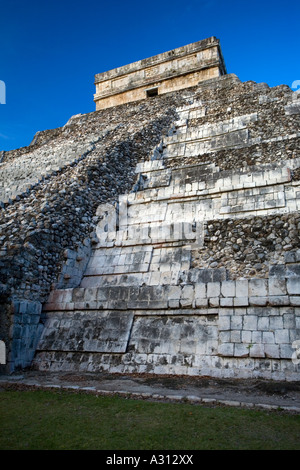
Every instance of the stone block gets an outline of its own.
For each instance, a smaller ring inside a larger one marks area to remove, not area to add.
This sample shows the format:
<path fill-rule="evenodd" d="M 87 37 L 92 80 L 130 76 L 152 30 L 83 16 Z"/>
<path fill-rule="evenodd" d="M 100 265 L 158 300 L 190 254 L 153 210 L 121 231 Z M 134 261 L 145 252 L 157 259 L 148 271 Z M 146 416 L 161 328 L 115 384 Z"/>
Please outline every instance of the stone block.
<path fill-rule="evenodd" d="M 262 344 L 252 344 L 250 348 L 249 349 L 249 353 L 250 357 L 256 357 L 258 358 L 265 357 L 265 352 L 264 345 Z"/>
<path fill-rule="evenodd" d="M 291 344 L 281 344 L 279 345 L 280 357 L 282 359 L 290 359 L 292 358 L 292 354 L 296 351 L 291 347 Z"/>
<path fill-rule="evenodd" d="M 179 300 L 181 296 L 181 287 L 179 286 L 165 286 L 164 290 L 165 292 L 165 297 L 169 300 Z"/>
<path fill-rule="evenodd" d="M 147 286 L 149 289 L 149 293 L 148 293 L 150 302 L 151 301 L 158 301 L 167 300 L 168 298 L 166 291 L 167 288 L 172 286 Z M 180 289 L 179 287 L 179 291 L 180 293 Z M 177 298 L 179 298 L 178 296 L 177 294 Z M 174 295 L 176 295 L 175 292 Z"/>
<path fill-rule="evenodd" d="M 277 329 L 279 330 L 275 330 L 275 342 L 276 344 L 280 344 L 289 343 L 290 341 L 289 334 L 289 330 L 285 329 Z"/>
<path fill-rule="evenodd" d="M 234 330 L 241 330 L 243 325 L 243 317 L 240 315 L 233 315 L 231 318 L 231 329 Z"/>
<path fill-rule="evenodd" d="M 236 293 L 236 285 L 235 281 L 223 281 L 221 284 L 221 294 L 225 297 L 235 297 Z"/>
<path fill-rule="evenodd" d="M 249 349 L 248 345 L 242 344 L 238 344 L 238 343 L 234 345 L 234 356 L 237 357 L 248 357 L 249 355 Z"/>
<path fill-rule="evenodd" d="M 149 303 L 149 308 L 152 309 L 167 309 L 168 307 L 168 302 L 169 301 L 161 299 L 163 300 L 150 300 Z"/>
<path fill-rule="evenodd" d="M 275 344 L 270 344 L 266 343 L 265 345 L 264 343 L 265 355 L 266 357 L 271 358 L 279 358 L 280 356 L 279 349 L 279 345 Z"/>
<path fill-rule="evenodd" d="M 269 270 L 269 277 L 275 277 L 284 279 L 286 274 L 285 267 L 285 265 L 283 264 L 279 264 L 275 265 L 272 265 Z"/>
<path fill-rule="evenodd" d="M 193 306 L 193 299 L 189 298 L 181 298 L 180 301 L 180 306 L 183 308 L 188 308 Z"/>
<path fill-rule="evenodd" d="M 285 279 L 275 278 L 277 277 L 273 277 L 269 279 L 269 295 L 272 296 L 279 296 L 286 295 L 287 293 L 287 288 Z"/>
<path fill-rule="evenodd" d="M 241 280 L 236 280 L 236 296 L 240 298 L 244 298 L 248 297 L 248 280 L 246 279 L 239 279 Z"/>
<path fill-rule="evenodd" d="M 195 306 L 198 308 L 203 308 L 208 307 L 208 299 L 206 298 L 195 298 Z"/>
<path fill-rule="evenodd" d="M 260 331 L 252 331 L 251 342 L 254 343 L 261 343 L 262 341 L 262 332 Z"/>
<path fill-rule="evenodd" d="M 268 297 L 255 297 L 251 296 L 250 298 L 249 296 L 249 305 L 251 306 L 255 306 L 259 307 L 266 306 L 268 303 Z"/>
<path fill-rule="evenodd" d="M 74 302 L 83 301 L 85 294 L 85 289 L 83 288 L 74 288 L 72 292 L 72 299 L 70 299 Z"/>
<path fill-rule="evenodd" d="M 287 313 L 283 315 L 283 325 L 285 329 L 293 329 L 296 327 L 295 316 L 293 313 Z"/>
<path fill-rule="evenodd" d="M 183 286 L 181 294 L 181 299 L 187 299 L 191 301 L 192 302 L 194 298 L 194 287 L 191 285 L 187 285 Z"/>
<path fill-rule="evenodd" d="M 252 333 L 251 331 L 243 330 L 242 329 L 241 336 L 242 334 L 241 339 L 242 343 L 249 343 L 250 345 L 252 337 Z"/>
<path fill-rule="evenodd" d="M 93 301 L 97 300 L 97 288 L 88 288 L 84 289 L 84 295 L 82 300 L 85 301 Z"/>
<path fill-rule="evenodd" d="M 287 278 L 300 277 L 300 264 L 291 264 L 286 266 L 286 276 Z"/>
<path fill-rule="evenodd" d="M 289 104 L 285 106 L 285 114 L 288 115 L 300 114 L 300 103 L 298 102 L 292 102 L 294 103 L 289 103 Z"/>
<path fill-rule="evenodd" d="M 127 301 L 123 300 L 109 300 L 106 304 L 105 306 L 107 309 L 114 310 L 127 310 Z M 91 305 L 93 305 L 90 301 L 89 306 L 90 304 L 90 308 L 92 308 Z M 95 308 L 98 308 L 98 301 Z"/>
<path fill-rule="evenodd" d="M 111 290 L 107 287 L 97 288 L 96 300 L 103 301 L 104 301 L 108 300 L 110 291 Z M 84 298 L 82 297 L 81 297 L 80 300 Z"/>
<path fill-rule="evenodd" d="M 255 315 L 258 317 L 277 316 L 281 314 L 280 311 L 281 310 L 277 307 L 262 307 L 256 306 L 258 307 L 249 307 L 247 310 L 247 314 L 251 315 Z"/>
<path fill-rule="evenodd" d="M 219 307 L 219 303 L 220 301 L 219 297 L 212 297 L 208 299 L 209 307 Z"/>
<path fill-rule="evenodd" d="M 274 332 L 264 331 L 262 333 L 262 342 L 265 344 L 275 344 L 275 339 Z"/>
<path fill-rule="evenodd" d="M 227 276 L 227 272 L 225 268 L 218 268 L 216 269 L 212 269 L 212 281 L 215 282 L 221 282 L 226 280 Z"/>
<path fill-rule="evenodd" d="M 207 285 L 207 297 L 211 297 L 215 298 L 219 296 L 220 294 L 220 283 L 218 282 L 208 282 Z"/>
<path fill-rule="evenodd" d="M 231 331 L 231 342 L 234 343 L 240 343 L 241 341 L 241 331 L 239 330 L 235 330 Z"/>
<path fill-rule="evenodd" d="M 257 330 L 257 325 L 258 319 L 256 316 L 252 315 L 245 315 L 244 317 L 243 324 L 243 328 L 246 330 L 253 330 L 251 331 Z"/>
<path fill-rule="evenodd" d="M 284 295 L 280 296 L 269 296 L 269 304 L 272 306 L 281 306 L 288 305 L 290 304 L 290 300 L 289 296 L 285 296 Z"/>
<path fill-rule="evenodd" d="M 149 285 L 160 285 L 160 278 L 161 274 L 158 270 L 157 272 L 151 272 L 150 277 Z"/>
<path fill-rule="evenodd" d="M 249 301 L 248 297 L 235 297 L 236 298 L 233 298 L 234 305 L 235 307 L 239 307 L 248 306 L 249 305 Z"/>
<path fill-rule="evenodd" d="M 269 329 L 269 317 L 259 317 L 258 320 L 257 329 L 261 331 L 265 330 L 265 331 Z"/>
<path fill-rule="evenodd" d="M 267 280 L 263 279 L 250 279 L 249 282 L 249 297 L 266 297 L 268 293 L 267 288 Z"/>
<path fill-rule="evenodd" d="M 300 277 L 291 277 L 287 279 L 287 290 L 289 295 L 300 295 Z"/>
<path fill-rule="evenodd" d="M 235 312 L 234 313 L 234 308 L 227 307 L 223 307 L 225 308 L 219 309 L 219 314 L 220 318 L 222 316 L 233 316 Z"/>
<path fill-rule="evenodd" d="M 206 298 L 206 284 L 204 283 L 195 283 L 194 290 L 195 288 L 195 298 L 199 298 L 202 299 Z"/>
<path fill-rule="evenodd" d="M 220 343 L 227 343 L 232 341 L 230 341 L 231 339 L 231 331 L 220 331 L 219 334 L 219 339 Z"/>
<path fill-rule="evenodd" d="M 161 285 L 167 285 L 171 284 L 172 280 L 172 273 L 171 271 L 167 271 L 167 272 L 160 273 L 160 281 Z"/>
<path fill-rule="evenodd" d="M 273 317 L 269 317 L 269 324 L 270 330 L 275 331 L 273 330 L 278 330 L 283 329 L 283 317 L 281 316 L 271 316 Z"/>
<path fill-rule="evenodd" d="M 296 256 L 295 252 L 288 252 L 284 254 L 284 257 L 285 263 L 292 263 L 296 262 Z"/>
<path fill-rule="evenodd" d="M 219 317 L 219 330 L 230 330 L 231 328 L 231 317 L 226 315 L 227 316 L 223 315 Z"/>
<path fill-rule="evenodd" d="M 221 297 L 220 300 L 220 306 L 223 307 L 229 307 L 233 306 L 234 302 L 235 299 L 232 297 Z"/>
<path fill-rule="evenodd" d="M 198 283 L 205 283 L 212 282 L 213 280 L 213 269 L 199 269 L 195 268 L 188 271 L 188 280 L 189 282 Z"/>
<path fill-rule="evenodd" d="M 218 354 L 222 356 L 233 356 L 234 354 L 234 344 L 230 343 L 225 343 L 218 346 Z"/>
<path fill-rule="evenodd" d="M 298 306 L 296 307 L 300 306 L 300 296 L 290 296 L 290 305 L 293 306 Z"/>
<path fill-rule="evenodd" d="M 43 310 L 44 312 L 48 312 L 60 310 L 62 305 L 64 305 L 65 304 L 57 303 L 48 303 L 43 306 Z M 14 315 L 15 321 L 21 323 L 22 321 L 22 316 L 20 315 Z"/>

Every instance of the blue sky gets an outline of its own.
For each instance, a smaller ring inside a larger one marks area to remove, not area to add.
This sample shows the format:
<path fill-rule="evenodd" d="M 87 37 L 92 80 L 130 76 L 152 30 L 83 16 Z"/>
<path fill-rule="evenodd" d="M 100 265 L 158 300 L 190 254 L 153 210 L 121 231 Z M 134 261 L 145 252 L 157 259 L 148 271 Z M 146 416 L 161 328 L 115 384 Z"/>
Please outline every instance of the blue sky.
<path fill-rule="evenodd" d="M 95 111 L 93 96 L 95 92 L 94 79 L 95 74 L 170 50 L 212 36 L 219 37 L 228 73 L 235 73 L 242 81 L 253 80 L 257 82 L 265 82 L 270 86 L 285 84 L 291 86 L 295 80 L 300 80 L 299 49 L 299 10 L 296 2 L 254 0 L 250 2 L 237 0 L 152 0 L 148 2 L 137 1 L 101 0 L 0 0 L 0 79 L 6 84 L 6 104 L 0 104 L 0 150 L 8 150 L 29 145 L 36 131 L 54 128 L 64 125 L 73 114 Z"/>

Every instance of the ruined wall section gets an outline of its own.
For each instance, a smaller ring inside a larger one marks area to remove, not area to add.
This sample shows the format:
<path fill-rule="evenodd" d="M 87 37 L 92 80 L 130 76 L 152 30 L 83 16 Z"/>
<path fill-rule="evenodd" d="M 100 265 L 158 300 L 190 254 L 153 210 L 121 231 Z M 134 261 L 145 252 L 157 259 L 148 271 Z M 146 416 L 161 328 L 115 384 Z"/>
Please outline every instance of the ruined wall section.
<path fill-rule="evenodd" d="M 9 188 L 9 197 L 2 197 L 0 232 L 0 282 L 1 338 L 7 343 L 9 369 L 28 366 L 32 359 L 40 326 L 42 303 L 46 301 L 53 283 L 62 286 L 75 286 L 79 284 L 90 254 L 91 235 L 99 218 L 95 213 L 100 202 L 116 202 L 119 194 L 130 191 L 136 180 L 135 165 L 148 157 L 149 150 L 159 143 L 163 134 L 167 132 L 176 114 L 172 99 L 164 98 L 160 102 L 153 100 L 143 104 L 132 104 L 113 109 L 73 117 L 62 129 L 36 136 L 32 147 L 5 153 L 1 169 L 1 181 L 7 195 Z M 31 184 L 26 187 L 29 179 Z"/>

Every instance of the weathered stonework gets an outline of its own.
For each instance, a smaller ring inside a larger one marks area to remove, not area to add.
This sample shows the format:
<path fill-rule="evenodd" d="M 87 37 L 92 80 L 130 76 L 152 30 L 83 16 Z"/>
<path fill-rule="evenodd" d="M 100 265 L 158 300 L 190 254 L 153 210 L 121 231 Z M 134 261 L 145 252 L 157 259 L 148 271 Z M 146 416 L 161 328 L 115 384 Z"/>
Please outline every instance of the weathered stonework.
<path fill-rule="evenodd" d="M 97 110 L 147 98 L 152 96 L 159 95 L 197 85 L 199 82 L 225 74 L 226 70 L 218 39 L 213 37 L 194 43 L 130 64 L 105 72 L 95 75 L 96 94 L 94 96 Z"/>
<path fill-rule="evenodd" d="M 286 86 L 270 88 L 265 84 L 243 83 L 233 74 L 213 78 L 187 88 L 156 96 L 151 99 L 129 103 L 73 118 L 61 129 L 38 134 L 29 148 L 3 153 L 2 160 L 3 175 L 1 242 L 1 298 L 3 308 L 1 334 L 7 345 L 10 370 L 30 365 L 43 371 L 97 371 L 200 375 L 219 377 L 258 377 L 280 380 L 299 380 L 299 365 L 292 360 L 294 342 L 300 339 L 300 258 L 299 235 L 300 223 L 299 152 L 300 130 L 299 95 Z M 30 169 L 32 185 L 25 190 L 21 175 L 30 166 L 30 155 L 38 163 Z M 51 153 L 62 156 L 52 165 Z"/>

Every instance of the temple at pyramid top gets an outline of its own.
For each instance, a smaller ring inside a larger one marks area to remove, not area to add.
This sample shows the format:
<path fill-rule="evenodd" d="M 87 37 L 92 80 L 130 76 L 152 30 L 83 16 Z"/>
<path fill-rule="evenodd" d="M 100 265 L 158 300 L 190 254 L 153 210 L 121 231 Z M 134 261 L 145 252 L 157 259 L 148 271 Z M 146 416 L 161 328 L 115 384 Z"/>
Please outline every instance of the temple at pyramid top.
<path fill-rule="evenodd" d="M 226 74 L 226 69 L 218 38 L 212 37 L 148 58 L 104 72 L 95 75 L 96 92 L 94 98 L 96 105 L 96 110 L 104 109 L 126 103 L 144 99 L 197 85 L 199 82 Z"/>

